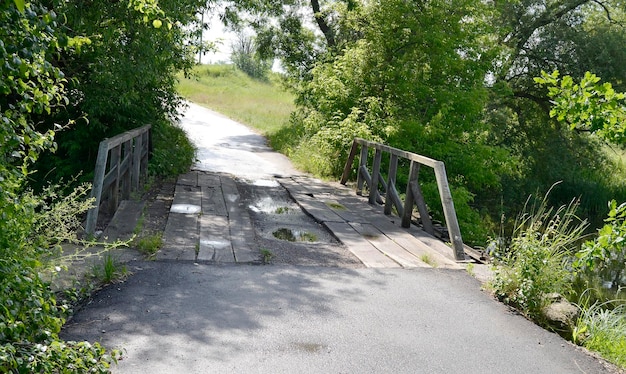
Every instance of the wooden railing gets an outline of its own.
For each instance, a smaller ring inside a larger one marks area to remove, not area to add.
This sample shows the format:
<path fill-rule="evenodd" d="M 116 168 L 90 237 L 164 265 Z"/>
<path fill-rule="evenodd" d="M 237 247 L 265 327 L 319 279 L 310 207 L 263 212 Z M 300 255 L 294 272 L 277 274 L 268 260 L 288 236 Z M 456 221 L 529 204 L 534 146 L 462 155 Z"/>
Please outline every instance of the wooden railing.
<path fill-rule="evenodd" d="M 115 137 L 103 140 L 100 144 L 94 174 L 94 179 L 91 196 L 96 199 L 94 205 L 88 212 L 85 227 L 85 232 L 92 235 L 95 231 L 99 210 L 105 201 L 110 211 L 115 211 L 119 205 L 121 196 L 122 200 L 129 199 L 131 192 L 139 190 L 140 179 L 146 175 L 150 145 L 150 124 L 140 128 L 128 131 Z"/>
<path fill-rule="evenodd" d="M 401 219 L 401 225 L 406 228 L 410 227 L 413 209 L 416 204 L 424 230 L 434 236 L 434 228 L 425 203 L 418 180 L 420 165 L 428 166 L 434 170 L 448 231 L 453 248 L 454 256 L 457 261 L 465 260 L 464 247 L 456 214 L 447 179 L 444 163 L 436 160 L 388 146 L 355 137 L 340 182 L 345 185 L 348 180 L 353 163 L 358 151 L 358 147 L 361 146 L 360 159 L 357 175 L 357 193 L 361 195 L 366 182 L 369 189 L 369 200 L 371 204 L 384 202 L 384 214 L 390 215 L 394 206 Z M 396 180 L 399 158 L 410 160 L 410 168 L 404 203 L 396 190 Z M 386 182 L 381 174 L 381 165 L 383 151 L 390 154 L 389 169 Z M 375 149 L 371 175 L 368 169 L 368 162 L 369 148 Z M 384 201 L 379 191 L 379 185 L 384 189 Z"/>

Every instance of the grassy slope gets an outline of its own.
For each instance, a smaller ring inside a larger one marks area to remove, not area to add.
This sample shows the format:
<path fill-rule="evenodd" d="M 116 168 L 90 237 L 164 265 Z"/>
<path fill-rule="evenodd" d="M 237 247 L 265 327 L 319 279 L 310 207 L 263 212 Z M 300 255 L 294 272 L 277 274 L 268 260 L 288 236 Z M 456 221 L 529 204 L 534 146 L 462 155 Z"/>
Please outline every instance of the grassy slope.
<path fill-rule="evenodd" d="M 295 108 L 293 102 L 294 96 L 281 88 L 277 77 L 271 77 L 269 82 L 265 82 L 252 79 L 231 65 L 204 65 L 194 68 L 195 77 L 189 79 L 181 77 L 178 90 L 181 95 L 193 102 L 214 110 L 256 129 L 264 135 L 270 135 L 278 131 L 288 122 L 290 114 Z"/>

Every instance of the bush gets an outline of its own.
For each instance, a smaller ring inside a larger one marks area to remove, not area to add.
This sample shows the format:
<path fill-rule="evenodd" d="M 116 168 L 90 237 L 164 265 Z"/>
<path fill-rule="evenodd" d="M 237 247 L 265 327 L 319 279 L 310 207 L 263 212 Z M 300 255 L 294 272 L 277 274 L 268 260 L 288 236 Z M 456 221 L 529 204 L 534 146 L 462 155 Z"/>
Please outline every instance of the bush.
<path fill-rule="evenodd" d="M 153 150 L 151 159 L 148 166 L 151 174 L 162 176 L 176 176 L 188 171 L 196 158 L 196 147 L 189 139 L 184 130 L 175 124 L 167 122 L 160 122 L 153 126 L 152 131 Z"/>
<path fill-rule="evenodd" d="M 626 203 L 622 203 L 619 207 L 614 199 L 609 204 L 609 211 L 606 223 L 598 232 L 598 236 L 595 240 L 586 242 L 582 247 L 581 251 L 576 254 L 575 268 L 581 271 L 582 275 L 592 282 L 597 279 L 601 283 L 608 283 L 612 287 L 619 289 L 626 284 L 626 280 L 624 276 L 624 272 L 626 265 Z"/>
<path fill-rule="evenodd" d="M 518 220 L 509 247 L 496 253 L 497 265 L 494 270 L 494 278 L 489 284 L 498 299 L 517 308 L 523 313 L 541 323 L 542 319 L 541 309 L 546 305 L 545 295 L 555 292 L 565 296 L 571 296 L 573 277 L 571 270 L 571 258 L 587 226 L 586 221 L 581 221 L 576 215 L 577 202 L 573 202 L 556 210 L 547 207 L 547 197 L 531 207 L 529 213 L 523 213 Z"/>

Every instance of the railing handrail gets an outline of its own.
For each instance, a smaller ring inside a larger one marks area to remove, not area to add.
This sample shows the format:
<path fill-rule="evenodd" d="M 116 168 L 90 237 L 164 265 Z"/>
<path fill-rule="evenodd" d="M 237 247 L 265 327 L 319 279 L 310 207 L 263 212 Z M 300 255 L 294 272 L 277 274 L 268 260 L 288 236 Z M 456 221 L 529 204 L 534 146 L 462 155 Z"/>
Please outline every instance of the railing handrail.
<path fill-rule="evenodd" d="M 121 184 L 123 198 L 128 199 L 131 191 L 138 191 L 140 176 L 147 174 L 147 163 L 150 147 L 150 139 L 149 132 L 152 125 L 147 125 L 100 141 L 94 173 L 94 180 L 90 197 L 95 198 L 94 206 L 88 212 L 85 227 L 86 234 L 94 234 L 104 190 L 114 210 L 119 204 L 118 194 Z"/>
<path fill-rule="evenodd" d="M 440 198 L 442 203 L 446 224 L 454 252 L 454 256 L 457 261 L 465 261 L 465 252 L 461 234 L 447 178 L 444 162 L 375 142 L 370 141 L 360 138 L 355 138 L 352 145 L 342 176 L 340 183 L 345 185 L 349 177 L 353 162 L 358 150 L 358 145 L 362 146 L 360 156 L 359 167 L 357 171 L 357 193 L 361 193 L 365 182 L 370 188 L 369 202 L 373 204 L 377 201 L 383 202 L 377 188 L 381 183 L 385 191 L 385 214 L 390 215 L 394 205 L 402 221 L 401 225 L 406 228 L 410 227 L 412 212 L 415 204 L 418 208 L 424 229 L 427 233 L 434 234 L 434 230 L 421 191 L 418 179 L 420 165 L 428 166 L 434 170 Z M 407 182 L 405 201 L 403 205 L 395 187 L 398 157 L 411 161 L 408 184 Z M 390 154 L 390 163 L 387 183 L 380 177 L 380 168 L 383 151 Z M 367 167 L 368 153 L 368 147 L 376 150 L 370 175 Z"/>

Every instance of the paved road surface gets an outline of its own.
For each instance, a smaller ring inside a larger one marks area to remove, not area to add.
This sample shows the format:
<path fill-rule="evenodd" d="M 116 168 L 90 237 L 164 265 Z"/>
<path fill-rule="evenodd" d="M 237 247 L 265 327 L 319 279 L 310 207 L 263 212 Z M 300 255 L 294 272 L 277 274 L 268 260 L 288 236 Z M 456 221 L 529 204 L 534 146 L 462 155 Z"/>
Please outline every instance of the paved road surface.
<path fill-rule="evenodd" d="M 129 263 L 129 269 L 135 274 L 125 282 L 108 288 L 95 295 L 93 301 L 77 314 L 61 334 L 67 339 L 101 341 L 105 346 L 123 349 L 125 357 L 114 371 L 122 373 L 515 373 L 608 373 L 601 363 L 554 334 L 545 331 L 517 315 L 482 291 L 478 282 L 462 270 L 426 269 L 350 269 L 327 267 L 283 266 L 265 266 L 241 264 L 215 265 L 172 260 Z M 231 173 L 248 178 L 294 173 L 293 169 L 284 169 L 284 159 L 268 152 L 259 136 L 211 112 L 193 105 L 184 125 L 201 147 L 198 169 Z M 243 152 L 235 153 L 241 144 Z"/>

